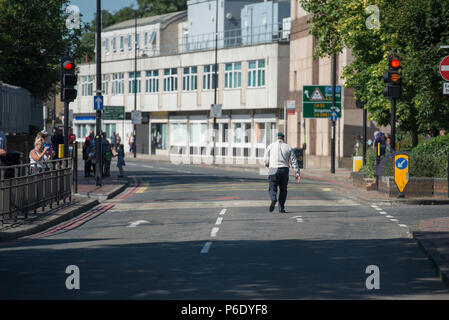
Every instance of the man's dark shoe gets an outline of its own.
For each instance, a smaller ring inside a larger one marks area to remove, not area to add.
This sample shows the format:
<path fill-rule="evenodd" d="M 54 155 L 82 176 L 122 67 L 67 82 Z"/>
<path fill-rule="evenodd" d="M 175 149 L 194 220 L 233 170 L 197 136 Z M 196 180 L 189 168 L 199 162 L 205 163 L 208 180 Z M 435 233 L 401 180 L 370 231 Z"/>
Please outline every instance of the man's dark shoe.
<path fill-rule="evenodd" d="M 271 213 L 274 209 L 277 201 L 275 200 L 271 202 L 269 210 Z"/>
<path fill-rule="evenodd" d="M 281 208 L 283 209 L 279 209 L 279 213 L 288 213 L 284 210 L 286 209 Z"/>

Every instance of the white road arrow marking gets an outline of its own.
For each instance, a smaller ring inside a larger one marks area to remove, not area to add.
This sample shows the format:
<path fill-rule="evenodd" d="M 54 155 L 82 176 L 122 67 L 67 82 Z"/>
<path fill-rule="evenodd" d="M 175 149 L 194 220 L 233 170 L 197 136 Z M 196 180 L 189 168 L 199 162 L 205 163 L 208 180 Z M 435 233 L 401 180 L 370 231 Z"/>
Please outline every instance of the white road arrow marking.
<path fill-rule="evenodd" d="M 139 220 L 137 221 L 131 222 L 129 226 L 126 227 L 135 227 L 139 225 L 140 224 L 147 223 L 151 223 L 145 220 Z"/>

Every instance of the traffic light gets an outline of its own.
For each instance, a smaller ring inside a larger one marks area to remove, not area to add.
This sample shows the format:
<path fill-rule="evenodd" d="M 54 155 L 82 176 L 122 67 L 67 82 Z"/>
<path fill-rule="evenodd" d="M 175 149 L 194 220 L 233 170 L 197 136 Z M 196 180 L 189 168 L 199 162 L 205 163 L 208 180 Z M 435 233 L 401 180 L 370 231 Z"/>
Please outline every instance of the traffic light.
<path fill-rule="evenodd" d="M 69 57 L 62 57 L 61 60 L 61 101 L 67 102 L 71 102 L 75 100 L 77 95 L 77 91 L 75 87 L 77 83 L 77 76 L 75 73 L 75 66 L 74 59 Z"/>
<path fill-rule="evenodd" d="M 401 96 L 401 76 L 400 71 L 401 65 L 399 57 L 395 53 L 389 54 L 389 62 L 388 73 L 383 74 L 384 83 L 388 83 L 386 87 L 384 87 L 383 92 L 384 96 L 394 99 L 399 99 Z"/>

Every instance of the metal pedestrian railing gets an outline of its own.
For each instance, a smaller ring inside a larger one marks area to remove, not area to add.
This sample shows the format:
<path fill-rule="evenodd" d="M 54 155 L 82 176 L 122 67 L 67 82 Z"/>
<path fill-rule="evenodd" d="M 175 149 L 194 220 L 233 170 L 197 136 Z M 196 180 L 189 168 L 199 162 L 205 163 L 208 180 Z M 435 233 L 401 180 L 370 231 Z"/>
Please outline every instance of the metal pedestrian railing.
<path fill-rule="evenodd" d="M 67 198 L 70 203 L 72 199 L 71 181 L 72 182 L 72 158 L 63 158 L 65 159 L 53 160 L 42 163 L 44 168 L 39 168 L 34 164 L 26 164 L 3 167 L 0 167 L 0 217 L 1 225 L 3 225 L 5 220 L 9 219 L 17 221 L 19 215 L 23 215 L 26 220 L 28 217 L 28 213 L 33 211 L 35 215 L 40 207 L 44 213 L 46 206 L 50 206 L 50 210 L 55 202 L 58 206 L 61 200 L 66 204 Z"/>

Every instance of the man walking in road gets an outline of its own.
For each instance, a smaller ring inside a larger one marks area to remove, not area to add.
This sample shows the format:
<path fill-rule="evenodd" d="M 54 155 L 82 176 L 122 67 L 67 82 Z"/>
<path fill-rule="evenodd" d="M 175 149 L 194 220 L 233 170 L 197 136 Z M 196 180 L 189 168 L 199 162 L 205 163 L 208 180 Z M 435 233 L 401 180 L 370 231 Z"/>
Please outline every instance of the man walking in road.
<path fill-rule="evenodd" d="M 271 213 L 274 209 L 277 201 L 277 191 L 278 185 L 280 190 L 279 195 L 279 213 L 286 213 L 285 209 L 285 205 L 287 194 L 287 188 L 289 177 L 289 168 L 290 164 L 294 168 L 297 182 L 301 181 L 300 172 L 295 154 L 290 146 L 284 142 L 284 134 L 279 131 L 277 141 L 269 145 L 265 151 L 264 160 L 265 165 L 269 168 L 268 178 L 269 182 L 269 193 L 271 200 L 271 204 L 269 210 Z"/>

